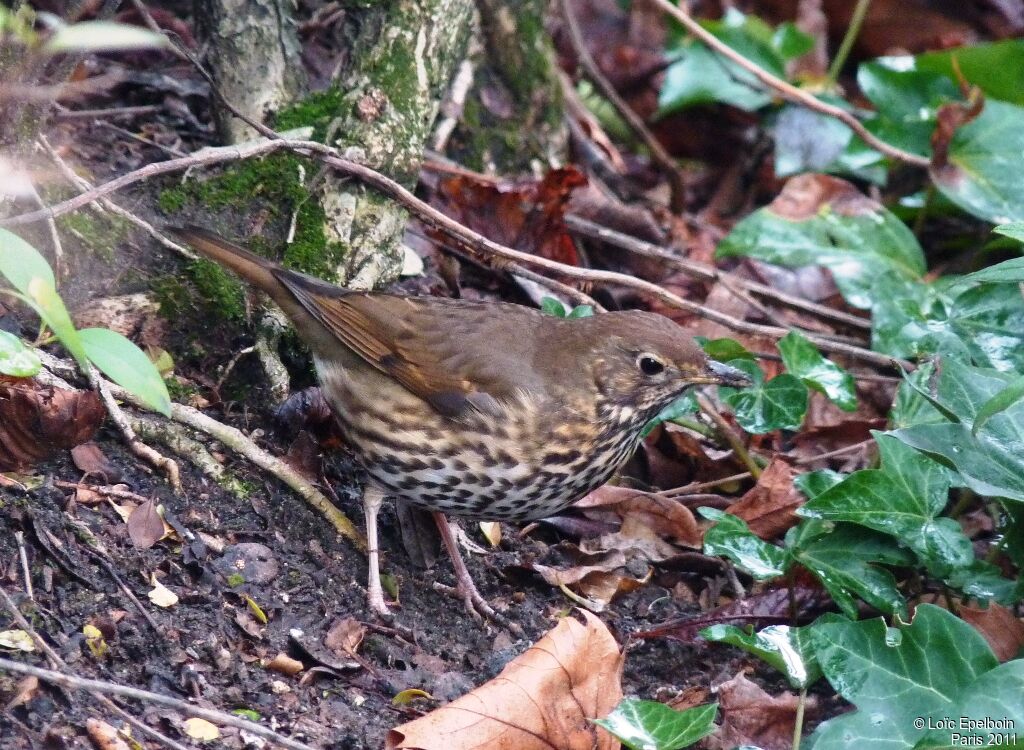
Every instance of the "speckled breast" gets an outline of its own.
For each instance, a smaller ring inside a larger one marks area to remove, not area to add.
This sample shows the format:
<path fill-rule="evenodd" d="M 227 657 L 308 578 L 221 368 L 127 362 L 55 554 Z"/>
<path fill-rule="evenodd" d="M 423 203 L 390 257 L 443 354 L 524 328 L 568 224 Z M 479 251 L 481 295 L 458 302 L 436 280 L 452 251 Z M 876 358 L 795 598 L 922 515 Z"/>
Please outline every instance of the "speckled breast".
<path fill-rule="evenodd" d="M 361 368 L 357 371 L 317 363 L 320 379 L 345 436 L 375 482 L 387 492 L 426 509 L 483 520 L 523 521 L 553 515 L 607 481 L 637 446 L 638 430 L 600 430 L 586 414 L 530 402 L 528 397 L 509 405 L 504 419 L 474 412 L 456 420 L 441 416 L 419 398 L 382 374 Z"/>

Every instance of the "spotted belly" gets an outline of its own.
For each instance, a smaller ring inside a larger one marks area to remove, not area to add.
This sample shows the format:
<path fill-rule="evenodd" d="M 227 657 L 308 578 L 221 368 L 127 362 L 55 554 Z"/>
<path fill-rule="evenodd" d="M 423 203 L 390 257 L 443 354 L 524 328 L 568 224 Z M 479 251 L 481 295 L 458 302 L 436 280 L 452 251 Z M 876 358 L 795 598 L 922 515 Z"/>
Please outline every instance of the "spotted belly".
<path fill-rule="evenodd" d="M 621 434 L 595 442 L 591 426 L 580 423 L 575 430 L 566 415 L 544 414 L 542 410 L 514 408 L 506 419 L 474 414 L 467 419 L 451 420 L 425 408 L 424 402 L 388 379 L 381 378 L 375 384 L 375 398 L 365 397 L 370 386 L 363 380 L 377 376 L 320 368 L 320 376 L 345 438 L 361 460 L 372 480 L 388 493 L 425 509 L 482 520 L 525 521 L 555 514 L 607 481 L 636 448 L 637 435 Z M 550 418 L 558 421 L 558 429 L 551 429 L 544 423 Z"/>

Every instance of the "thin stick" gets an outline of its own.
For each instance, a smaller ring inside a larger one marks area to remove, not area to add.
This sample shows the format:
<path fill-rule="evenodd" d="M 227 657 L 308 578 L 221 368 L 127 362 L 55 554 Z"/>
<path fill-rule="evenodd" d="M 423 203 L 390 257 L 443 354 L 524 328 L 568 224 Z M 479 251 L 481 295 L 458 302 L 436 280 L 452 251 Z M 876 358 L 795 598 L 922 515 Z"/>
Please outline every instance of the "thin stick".
<path fill-rule="evenodd" d="M 66 664 L 24 617 L 4 590 L 0 587 L 0 602 L 8 612 L 16 624 L 29 635 L 48 660 L 52 667 L 67 668 Z M 103 706 L 118 715 L 124 720 L 144 734 L 162 743 L 173 750 L 189 750 L 189 748 L 166 736 L 130 714 L 104 695 L 90 691 L 88 694 Z"/>
<path fill-rule="evenodd" d="M 892 158 L 916 167 L 929 168 L 929 159 L 903 150 L 876 137 L 852 114 L 841 108 L 821 101 L 811 94 L 766 71 L 734 50 L 701 26 L 688 12 L 666 0 L 650 0 L 661 10 L 675 19 L 703 43 L 713 50 L 753 75 L 764 84 L 778 93 L 782 98 L 838 120 L 846 125 L 871 147 Z"/>
<path fill-rule="evenodd" d="M 732 283 L 753 293 L 773 300 L 785 306 L 810 312 L 821 318 L 828 319 L 857 329 L 870 330 L 871 326 L 870 320 L 838 310 L 786 293 L 767 285 L 740 277 L 709 265 L 681 257 L 670 250 L 601 225 L 573 214 L 565 216 L 565 223 L 573 233 L 609 244 L 640 256 L 659 260 L 697 279 L 713 282 L 726 278 Z"/>
<path fill-rule="evenodd" d="M 708 490 L 717 488 L 725 484 L 729 484 L 741 481 L 752 477 L 751 472 L 744 472 L 701 483 L 693 483 L 676 488 L 662 491 L 663 496 L 678 497 L 704 493 Z"/>
<path fill-rule="evenodd" d="M 34 601 L 33 588 L 26 548 L 24 542 L 24 535 L 22 531 L 15 531 L 15 537 L 19 551 L 19 556 L 22 569 L 23 579 L 26 592 L 29 600 Z"/>
<path fill-rule="evenodd" d="M 315 750 L 310 745 L 288 738 L 258 724 L 224 712 L 203 708 L 173 697 L 114 683 L 90 679 L 51 670 L 43 669 L 4 658 L 0 658 L 0 670 L 34 676 L 43 681 L 63 687 L 70 690 L 81 690 L 125 697 L 143 702 L 169 706 L 184 713 L 205 719 L 212 722 L 241 729 L 292 750 Z"/>
<path fill-rule="evenodd" d="M 685 184 L 681 173 L 674 159 L 649 129 L 640 117 L 619 94 L 615 88 L 602 72 L 590 53 L 569 0 L 560 0 L 561 13 L 565 21 L 573 47 L 586 74 L 623 119 L 638 138 L 647 146 L 652 159 L 669 182 L 671 191 L 670 206 L 673 213 L 681 213 L 685 208 Z"/>
<path fill-rule="evenodd" d="M 859 34 L 872 0 L 857 0 L 852 16 L 839 48 L 827 72 L 826 83 L 828 88 L 834 87 Z"/>

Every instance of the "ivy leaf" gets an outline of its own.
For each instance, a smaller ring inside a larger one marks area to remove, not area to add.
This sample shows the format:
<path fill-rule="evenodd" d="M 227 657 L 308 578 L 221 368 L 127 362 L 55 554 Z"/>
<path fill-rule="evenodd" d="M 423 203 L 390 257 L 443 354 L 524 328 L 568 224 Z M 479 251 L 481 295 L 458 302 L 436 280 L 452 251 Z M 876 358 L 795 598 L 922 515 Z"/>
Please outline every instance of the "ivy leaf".
<path fill-rule="evenodd" d="M 800 427 L 807 410 L 808 394 L 806 386 L 795 376 L 784 373 L 766 382 L 760 368 L 754 363 L 747 360 L 732 360 L 728 364 L 742 370 L 752 377 L 754 385 L 740 390 L 722 387 L 718 390 L 724 401 L 732 407 L 737 421 L 748 433 L 761 434 L 778 429 L 796 430 Z"/>
<path fill-rule="evenodd" d="M 757 632 L 749 632 L 736 626 L 718 624 L 701 630 L 700 635 L 709 641 L 725 643 L 738 647 L 756 656 L 786 676 L 792 686 L 797 689 L 806 688 L 818 680 L 822 674 L 810 644 L 810 637 L 807 630 L 783 625 L 768 626 Z"/>
<path fill-rule="evenodd" d="M 791 331 L 776 344 L 786 368 L 791 374 L 799 378 L 807 386 L 824 394 L 844 411 L 856 411 L 857 403 L 854 380 L 849 373 L 821 355 L 815 346 L 797 331 Z"/>
<path fill-rule="evenodd" d="M 788 557 L 786 551 L 761 539 L 751 532 L 746 522 L 735 516 L 716 509 L 701 507 L 698 512 L 705 518 L 716 521 L 715 525 L 705 532 L 704 541 L 704 554 L 725 557 L 756 579 L 765 580 L 776 578 L 784 574 L 788 566 Z"/>
<path fill-rule="evenodd" d="M 614 735 L 632 750 L 678 750 L 692 745 L 712 732 L 718 704 L 713 703 L 678 711 L 656 701 L 633 699 L 625 699 L 606 718 L 593 721 Z"/>

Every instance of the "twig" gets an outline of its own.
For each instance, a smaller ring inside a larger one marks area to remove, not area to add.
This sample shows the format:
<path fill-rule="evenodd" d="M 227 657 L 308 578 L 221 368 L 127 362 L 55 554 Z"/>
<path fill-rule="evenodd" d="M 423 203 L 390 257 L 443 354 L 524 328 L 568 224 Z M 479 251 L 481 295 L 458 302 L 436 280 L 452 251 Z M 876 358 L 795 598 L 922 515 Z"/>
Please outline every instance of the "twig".
<path fill-rule="evenodd" d="M 150 446 L 140 441 L 118 405 L 111 394 L 107 382 L 101 378 L 94 367 L 88 366 L 86 374 L 91 386 L 97 391 L 111 419 L 117 427 L 130 450 L 133 454 L 162 471 L 165 475 L 175 494 L 182 494 L 182 488 L 179 469 L 175 461 L 161 454 Z"/>
<path fill-rule="evenodd" d="M 669 250 L 601 225 L 573 214 L 567 214 L 564 221 L 573 233 L 604 242 L 643 257 L 661 260 L 672 267 L 700 280 L 715 282 L 727 277 L 730 282 L 753 293 L 773 300 L 788 307 L 809 312 L 819 317 L 837 322 L 847 326 L 864 330 L 871 330 L 870 320 L 822 305 L 781 291 L 770 286 L 734 275 L 711 266 L 681 257 Z"/>
<path fill-rule="evenodd" d="M 190 260 L 195 260 L 198 256 L 191 250 L 175 242 L 157 230 L 154 226 L 110 200 L 106 198 L 99 198 L 99 207 L 92 207 L 101 214 L 105 210 L 130 222 L 143 230 L 163 246 Z M 92 184 L 73 170 L 50 144 L 45 135 L 38 135 L 38 142 L 45 153 L 49 156 L 63 176 L 81 191 L 87 191 L 93 188 Z"/>
<path fill-rule="evenodd" d="M 674 18 L 703 43 L 713 50 L 753 75 L 765 85 L 777 92 L 782 98 L 838 120 L 849 127 L 867 144 L 889 157 L 917 167 L 928 168 L 930 164 L 929 159 L 903 150 L 876 137 L 852 114 L 841 108 L 821 101 L 811 94 L 766 71 L 734 50 L 705 29 L 686 11 L 667 0 L 650 0 L 661 10 Z"/>
<path fill-rule="evenodd" d="M 347 516 L 340 511 L 318 490 L 285 461 L 260 448 L 239 430 L 219 422 L 197 410 L 177 403 L 172 403 L 172 419 L 212 436 L 256 465 L 272 474 L 298 494 L 325 517 L 333 525 L 337 532 L 350 540 L 361 550 L 366 550 L 366 542 Z M 117 398 L 123 399 L 145 408 L 138 398 L 118 386 L 107 384 L 111 391 Z"/>
<path fill-rule="evenodd" d="M 834 87 L 859 34 L 872 0 L 857 0 L 850 21 L 838 50 L 827 72 L 826 83 L 830 89 Z"/>
<path fill-rule="evenodd" d="M 671 191 L 670 206 L 673 213 L 682 213 L 685 208 L 685 185 L 682 174 L 673 158 L 640 117 L 619 94 L 611 83 L 604 75 L 590 53 L 569 0 L 560 0 L 561 13 L 565 21 L 573 47 L 586 74 L 636 135 L 647 146 L 652 159 L 669 182 Z"/>
<path fill-rule="evenodd" d="M 828 459 L 846 454 L 868 446 L 876 442 L 872 438 L 823 453 L 810 456 L 804 456 L 793 459 L 794 464 L 802 464 L 811 463 L 815 461 Z"/>
<path fill-rule="evenodd" d="M 262 156 L 285 149 L 316 156 L 326 164 L 383 192 L 404 205 L 426 224 L 444 233 L 476 257 L 484 255 L 540 267 L 566 277 L 589 283 L 606 283 L 635 289 L 653 296 L 667 305 L 692 313 L 739 331 L 774 339 L 785 337 L 788 329 L 746 322 L 676 295 L 653 283 L 621 273 L 578 268 L 510 248 L 489 240 L 421 200 L 399 183 L 364 165 L 339 157 L 336 150 L 319 142 L 285 139 L 278 139 L 213 149 L 204 149 L 188 157 L 147 165 L 46 209 L 0 220 L 0 226 L 18 226 L 75 210 L 97 199 L 141 180 L 194 167 L 225 163 Z M 844 355 L 882 367 L 901 366 L 909 371 L 916 367 L 910 362 L 847 344 L 832 341 L 817 335 L 807 334 L 807 338 L 821 350 Z"/>
<path fill-rule="evenodd" d="M 66 269 L 63 257 L 63 248 L 57 228 L 56 223 L 52 217 L 45 221 L 53 249 L 54 257 L 54 262 L 53 264 L 55 277 L 59 280 L 63 279 L 66 274 Z M 31 191 L 31 195 L 35 203 L 42 209 L 47 206 L 33 183 L 29 181 L 28 186 Z"/>
<path fill-rule="evenodd" d="M 725 484 L 730 484 L 751 478 L 751 472 L 743 472 L 737 474 L 701 483 L 693 483 L 676 488 L 662 491 L 663 496 L 678 497 L 699 494 L 701 494 L 711 489 L 715 489 Z"/>
<path fill-rule="evenodd" d="M 70 109 L 62 106 L 56 113 L 57 119 L 94 118 L 132 116 L 155 113 L 162 109 L 162 105 L 142 105 L 138 106 L 132 106 L 92 109 Z"/>
<path fill-rule="evenodd" d="M 24 584 L 27 596 L 29 600 L 34 601 L 33 589 L 27 552 L 24 542 L 24 534 L 20 531 L 15 531 L 15 537 L 19 551 L 19 555 L 22 571 Z"/>
<path fill-rule="evenodd" d="M 740 437 L 732 428 L 706 396 L 698 394 L 696 400 L 701 409 L 712 419 L 721 435 L 729 444 L 738 458 L 747 468 L 751 476 L 756 480 L 762 475 L 762 468 L 753 458 Z"/>
<path fill-rule="evenodd" d="M 4 658 L 0 658 L 0 670 L 34 676 L 43 681 L 64 687 L 70 690 L 83 690 L 105 694 L 116 695 L 148 703 L 169 706 L 184 713 L 223 725 L 235 727 L 293 750 L 315 750 L 311 746 L 277 733 L 258 724 L 228 713 L 200 707 L 174 697 L 104 681 L 90 679 L 51 670 L 43 669 Z"/>
<path fill-rule="evenodd" d="M 0 586 L 0 600 L 16 624 L 29 635 L 54 668 L 66 669 L 67 665 L 63 660 L 37 632 L 21 613 L 5 591 Z M 168 737 L 130 714 L 104 695 L 93 691 L 87 693 L 103 706 L 116 714 L 144 734 L 162 743 L 173 750 L 190 750 L 187 747 Z"/>
<path fill-rule="evenodd" d="M 140 613 L 154 632 L 162 638 L 166 638 L 166 634 L 163 628 L 154 620 L 152 616 L 115 570 L 112 564 L 102 552 L 87 544 L 83 547 L 99 564 L 108 574 Z"/>

